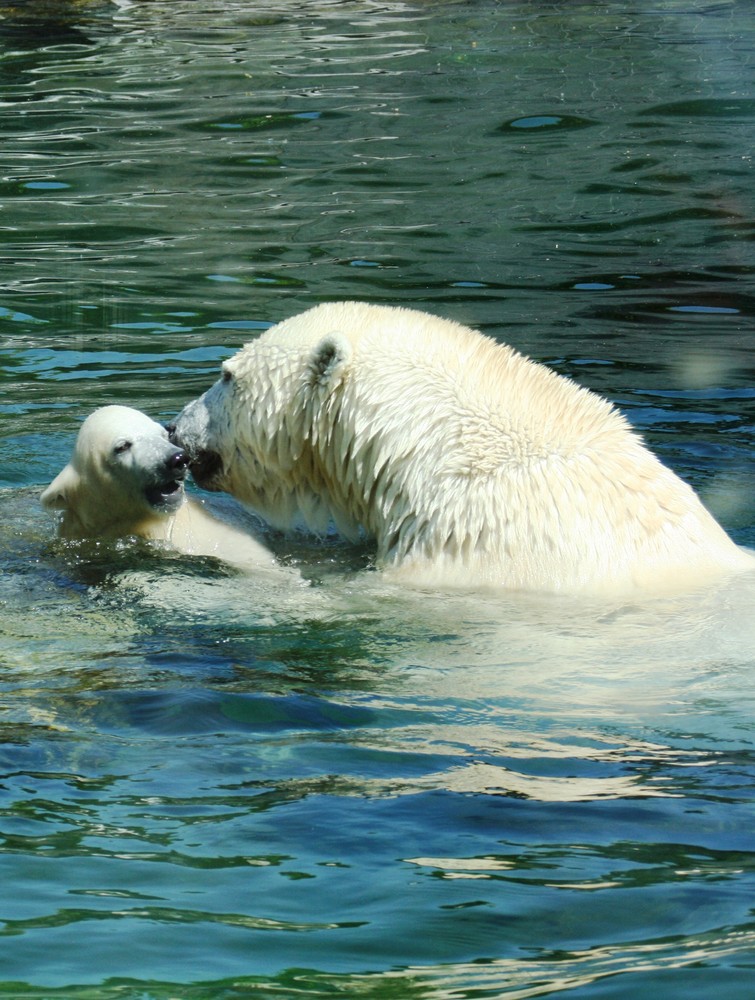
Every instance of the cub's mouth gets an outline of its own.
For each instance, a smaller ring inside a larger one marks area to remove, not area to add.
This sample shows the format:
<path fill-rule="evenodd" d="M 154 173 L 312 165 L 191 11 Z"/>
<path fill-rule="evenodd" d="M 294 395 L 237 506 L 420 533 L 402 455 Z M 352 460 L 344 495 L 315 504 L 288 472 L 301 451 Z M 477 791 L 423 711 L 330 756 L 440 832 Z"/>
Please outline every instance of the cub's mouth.
<path fill-rule="evenodd" d="M 183 489 L 185 475 L 179 479 L 171 479 L 149 487 L 145 491 L 145 497 L 149 505 L 155 508 L 171 509 L 179 505 L 183 499 L 184 489 Z"/>
<path fill-rule="evenodd" d="M 185 452 L 178 450 L 166 460 L 162 475 L 145 489 L 145 499 L 150 506 L 158 510 L 169 511 L 174 509 L 182 503 L 184 498 L 184 482 L 188 471 L 189 459 Z"/>

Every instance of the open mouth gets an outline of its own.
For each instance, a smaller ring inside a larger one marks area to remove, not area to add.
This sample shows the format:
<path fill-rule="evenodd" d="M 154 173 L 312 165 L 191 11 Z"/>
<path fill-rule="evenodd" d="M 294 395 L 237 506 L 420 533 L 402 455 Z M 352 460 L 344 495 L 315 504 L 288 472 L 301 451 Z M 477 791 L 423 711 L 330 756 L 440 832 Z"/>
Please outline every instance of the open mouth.
<path fill-rule="evenodd" d="M 183 475 L 179 478 L 173 478 L 148 487 L 145 491 L 145 497 L 150 506 L 156 508 L 171 509 L 177 506 L 182 502 L 183 496 Z"/>

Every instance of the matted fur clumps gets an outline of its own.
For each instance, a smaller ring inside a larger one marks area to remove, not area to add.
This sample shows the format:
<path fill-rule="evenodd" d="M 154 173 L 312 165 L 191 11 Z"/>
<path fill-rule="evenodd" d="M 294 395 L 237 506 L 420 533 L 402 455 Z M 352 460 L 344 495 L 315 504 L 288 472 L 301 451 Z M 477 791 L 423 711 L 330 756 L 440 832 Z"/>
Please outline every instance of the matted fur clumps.
<path fill-rule="evenodd" d="M 459 324 L 417 311 L 347 302 L 321 305 L 271 328 L 224 364 L 220 380 L 179 414 L 172 439 L 189 454 L 196 480 L 206 488 L 229 491 L 282 530 L 302 525 L 321 532 L 331 521 L 346 538 L 375 538 L 378 567 L 413 582 L 437 586 L 487 586 L 572 592 L 686 587 L 713 575 L 755 568 L 755 558 L 732 543 L 687 485 L 648 451 L 613 405 L 511 349 Z"/>

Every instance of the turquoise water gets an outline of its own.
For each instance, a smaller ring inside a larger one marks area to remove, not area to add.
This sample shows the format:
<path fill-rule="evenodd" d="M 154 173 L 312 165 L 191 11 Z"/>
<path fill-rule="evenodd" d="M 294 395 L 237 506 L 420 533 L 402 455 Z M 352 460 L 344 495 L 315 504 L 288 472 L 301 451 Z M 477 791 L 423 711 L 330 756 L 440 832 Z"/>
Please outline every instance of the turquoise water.
<path fill-rule="evenodd" d="M 99 404 L 122 401 L 166 420 L 214 379 L 219 362 L 262 328 L 320 301 L 346 297 L 425 308 L 483 329 L 615 400 L 665 460 L 696 487 L 737 541 L 755 546 L 753 193 L 755 18 L 750 1 L 625 3 L 283 2 L 67 2 L 0 5 L 0 504 L 0 996 L 53 998 L 372 998 L 406 1000 L 549 997 L 750 1000 L 755 972 L 753 581 L 663 601 L 609 604 L 515 595 L 485 598 L 394 590 L 360 569 L 365 557 L 335 544 L 269 539 L 310 583 L 273 586 L 207 560 L 170 557 L 135 544 L 58 547 L 37 495 L 67 459 L 81 419 Z"/>

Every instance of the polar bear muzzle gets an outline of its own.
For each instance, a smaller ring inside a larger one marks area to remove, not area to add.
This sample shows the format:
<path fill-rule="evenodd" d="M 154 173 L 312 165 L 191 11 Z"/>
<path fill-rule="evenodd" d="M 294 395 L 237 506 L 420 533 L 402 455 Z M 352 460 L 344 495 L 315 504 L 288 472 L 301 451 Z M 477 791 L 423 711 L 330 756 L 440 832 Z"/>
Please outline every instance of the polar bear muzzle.
<path fill-rule="evenodd" d="M 165 461 L 163 468 L 159 477 L 145 489 L 145 498 L 151 507 L 164 510 L 176 507 L 183 501 L 183 487 L 189 465 L 188 455 L 182 449 L 176 449 Z"/>
<path fill-rule="evenodd" d="M 216 490 L 215 480 L 222 471 L 223 464 L 220 455 L 214 451 L 204 450 L 191 457 L 189 468 L 194 479 L 199 487 L 209 490 Z"/>
<path fill-rule="evenodd" d="M 191 416 L 190 425 L 196 416 L 196 412 L 202 400 L 189 404 L 179 416 L 176 421 L 165 425 L 171 443 L 187 455 L 188 468 L 198 486 L 211 491 L 220 489 L 215 482 L 223 470 L 223 463 L 220 454 L 213 450 L 196 446 L 195 435 L 186 433 L 186 426 L 178 426 L 185 414 L 189 411 Z M 203 406 L 200 410 L 202 417 L 206 416 Z"/>

